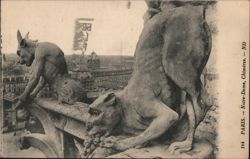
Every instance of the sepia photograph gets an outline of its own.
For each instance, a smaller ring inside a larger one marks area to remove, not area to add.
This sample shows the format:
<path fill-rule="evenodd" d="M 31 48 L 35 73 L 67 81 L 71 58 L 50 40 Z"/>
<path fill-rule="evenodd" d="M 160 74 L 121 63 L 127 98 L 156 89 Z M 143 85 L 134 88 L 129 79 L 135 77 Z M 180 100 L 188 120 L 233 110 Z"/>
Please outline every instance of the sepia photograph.
<path fill-rule="evenodd" d="M 250 1 L 245 0 L 91 0 L 4 0 L 1 3 L 1 93 L 0 116 L 1 120 L 0 143 L 0 158 L 142 158 L 249 158 L 249 9 Z"/>

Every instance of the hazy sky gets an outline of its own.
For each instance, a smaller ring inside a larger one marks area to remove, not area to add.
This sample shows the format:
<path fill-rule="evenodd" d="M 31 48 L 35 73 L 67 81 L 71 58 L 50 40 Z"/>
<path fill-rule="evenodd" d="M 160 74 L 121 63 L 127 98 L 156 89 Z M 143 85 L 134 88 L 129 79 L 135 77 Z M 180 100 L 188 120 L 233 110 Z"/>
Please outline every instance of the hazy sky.
<path fill-rule="evenodd" d="M 127 0 L 119 1 L 64 1 L 14 1 L 2 1 L 1 15 L 2 21 L 1 25 L 2 31 L 2 53 L 16 53 L 17 42 L 16 33 L 19 28 L 23 36 L 29 31 L 31 39 L 37 39 L 40 41 L 47 41 L 56 43 L 67 54 L 72 54 L 75 20 L 77 18 L 94 18 L 94 20 L 88 43 L 87 54 L 95 50 L 99 54 L 113 54 L 132 55 L 134 54 L 135 46 L 142 29 L 143 23 L 142 17 L 146 9 L 146 5 L 144 1 L 132 1 L 130 10 L 127 7 Z"/>

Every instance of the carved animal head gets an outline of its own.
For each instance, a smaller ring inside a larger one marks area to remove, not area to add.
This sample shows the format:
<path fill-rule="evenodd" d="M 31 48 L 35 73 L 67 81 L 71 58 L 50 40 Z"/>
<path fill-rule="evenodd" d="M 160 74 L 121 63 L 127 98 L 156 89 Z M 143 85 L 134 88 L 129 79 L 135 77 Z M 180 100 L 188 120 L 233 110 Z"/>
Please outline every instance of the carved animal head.
<path fill-rule="evenodd" d="M 72 79 L 66 78 L 62 78 L 57 81 L 57 83 L 56 88 L 58 101 L 60 104 L 60 102 L 68 104 L 74 104 L 76 102 L 83 102 L 85 101 L 87 97 L 86 98 L 86 93 L 84 89 L 78 81 Z"/>
<path fill-rule="evenodd" d="M 107 93 L 103 95 L 102 95 L 95 100 L 89 107 L 88 114 L 89 112 L 89 119 L 88 121 L 91 126 L 91 128 L 88 133 L 90 134 L 88 135 L 94 135 L 98 133 L 102 134 L 105 133 L 106 135 L 110 134 L 114 127 L 119 123 L 121 118 L 120 114 L 120 110 L 118 101 L 116 95 L 113 93 Z"/>
<path fill-rule="evenodd" d="M 30 66 L 33 62 L 34 58 L 34 45 L 31 39 L 30 41 L 28 37 L 29 35 L 29 33 L 26 34 L 25 38 L 23 38 L 19 30 L 17 32 L 18 47 L 17 52 L 18 57 L 19 55 L 19 60 L 18 62 L 23 65 L 24 64 L 26 64 L 26 66 Z"/>
<path fill-rule="evenodd" d="M 162 1 L 158 0 L 145 0 L 146 3 L 149 8 L 159 9 L 160 5 L 160 2 Z"/>

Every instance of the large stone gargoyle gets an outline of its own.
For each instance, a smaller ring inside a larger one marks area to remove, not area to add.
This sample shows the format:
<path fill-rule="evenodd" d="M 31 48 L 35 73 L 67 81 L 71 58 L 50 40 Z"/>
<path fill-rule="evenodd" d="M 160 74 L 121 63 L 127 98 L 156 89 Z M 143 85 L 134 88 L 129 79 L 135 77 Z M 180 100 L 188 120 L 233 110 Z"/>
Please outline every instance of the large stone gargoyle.
<path fill-rule="evenodd" d="M 209 29 L 204 16 L 204 9 L 202 6 L 185 5 L 181 6 L 176 6 L 170 9 L 161 11 L 146 22 L 136 47 L 134 71 L 128 84 L 122 91 L 113 93 L 107 93 L 102 95 L 89 106 L 89 122 L 92 127 L 89 131 L 90 136 L 99 133 L 115 136 L 123 134 L 129 136 L 120 140 L 113 137 L 109 137 L 105 139 L 104 146 L 113 148 L 120 151 L 126 150 L 130 148 L 143 146 L 149 142 L 164 138 L 165 139 L 160 141 L 169 141 L 172 152 L 186 152 L 192 149 L 194 133 L 196 127 L 204 118 L 207 111 L 211 105 L 207 101 L 207 95 L 204 89 L 195 89 L 197 83 L 200 84 L 200 76 L 203 69 L 207 62 L 211 49 L 211 37 Z M 202 101 L 200 105 L 195 105 L 198 101 L 194 101 L 193 94 L 189 94 L 192 89 L 198 90 L 198 95 L 196 100 Z M 183 105 L 183 91 L 186 91 L 187 95 Z M 191 118 L 195 118 L 195 123 L 190 122 Z M 193 114 L 188 110 L 193 109 Z"/>

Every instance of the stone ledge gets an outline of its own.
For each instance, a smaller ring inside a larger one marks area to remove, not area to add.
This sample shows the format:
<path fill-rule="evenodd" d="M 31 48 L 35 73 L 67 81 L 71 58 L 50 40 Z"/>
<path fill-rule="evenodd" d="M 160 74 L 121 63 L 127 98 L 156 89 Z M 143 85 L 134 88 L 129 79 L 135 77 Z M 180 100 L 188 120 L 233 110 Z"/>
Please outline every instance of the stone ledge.
<path fill-rule="evenodd" d="M 156 145 L 149 147 L 138 149 L 130 149 L 124 152 L 123 152 L 106 157 L 109 158 L 215 158 L 213 154 L 213 147 L 208 141 L 204 141 L 199 140 L 198 142 L 197 140 L 194 144 L 193 150 L 187 153 L 183 153 L 179 155 L 173 155 L 167 150 L 168 146 L 169 145 Z"/>

